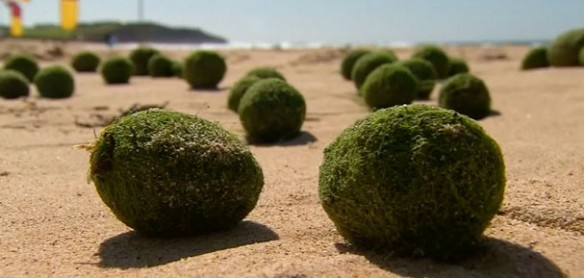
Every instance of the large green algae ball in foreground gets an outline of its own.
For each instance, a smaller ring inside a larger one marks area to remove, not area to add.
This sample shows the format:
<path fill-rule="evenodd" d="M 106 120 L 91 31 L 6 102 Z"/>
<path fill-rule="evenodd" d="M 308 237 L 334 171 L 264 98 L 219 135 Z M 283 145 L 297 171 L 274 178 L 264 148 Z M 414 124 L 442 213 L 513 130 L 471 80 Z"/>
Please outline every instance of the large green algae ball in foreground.
<path fill-rule="evenodd" d="M 449 58 L 442 48 L 434 45 L 425 45 L 417 48 L 413 54 L 411 58 L 418 58 L 426 60 L 432 63 L 440 79 L 444 79 L 448 76 L 449 64 Z"/>
<path fill-rule="evenodd" d="M 548 60 L 551 66 L 560 67 L 580 66 L 580 63 L 578 57 L 580 51 L 584 46 L 584 28 L 580 29 L 575 29 L 567 31 L 561 34 L 554 39 L 548 48 L 548 55 L 547 53 Z"/>
<path fill-rule="evenodd" d="M 12 70 L 0 70 L 0 97 L 7 99 L 16 99 L 21 97 L 25 97 L 29 96 L 30 92 L 29 83 L 26 77 L 19 72 Z"/>
<path fill-rule="evenodd" d="M 103 130 L 96 143 L 92 146 L 90 176 L 102 200 L 122 222 L 139 232 L 149 236 L 164 237 L 196 235 L 229 229 L 238 224 L 255 206 L 263 186 L 263 176 L 262 171 L 249 149 L 234 136 L 219 125 L 192 115 L 157 109 L 153 109 L 135 113 L 121 118 Z"/>
<path fill-rule="evenodd" d="M 387 64 L 379 67 L 372 72 L 367 78 L 361 90 L 365 103 L 373 110 L 404 104 L 410 104 L 415 99 L 419 84 L 418 79 L 404 66 L 397 64 Z"/>
<path fill-rule="evenodd" d="M 542 68 L 546 68 L 550 66 L 547 55 L 548 51 L 546 47 L 537 47 L 530 49 L 523 59 L 521 65 L 521 70 L 528 70 Z"/>
<path fill-rule="evenodd" d="M 397 58 L 394 53 L 388 50 L 379 50 L 364 55 L 356 61 L 352 71 L 351 78 L 359 92 L 361 94 L 360 90 L 366 79 L 370 73 L 371 73 L 378 67 L 385 64 L 389 64 L 397 61 Z"/>
<path fill-rule="evenodd" d="M 417 99 L 429 99 L 432 92 L 435 86 L 438 77 L 434 67 L 431 63 L 425 60 L 416 58 L 411 59 L 398 62 L 401 65 L 405 67 L 410 70 L 413 75 L 417 78 L 419 82 L 419 86 L 416 95 Z"/>
<path fill-rule="evenodd" d="M 101 73 L 102 77 L 106 84 L 128 84 L 133 73 L 134 67 L 132 63 L 129 59 L 122 57 L 111 57 L 105 61 L 101 67 Z"/>
<path fill-rule="evenodd" d="M 471 74 L 464 73 L 462 74 L 458 74 L 446 80 L 439 92 L 439 106 L 444 108 L 453 110 L 460 113 L 468 116 L 474 119 L 481 119 L 487 116 L 491 113 L 491 100 L 489 90 L 483 81 Z"/>
<path fill-rule="evenodd" d="M 346 54 L 341 63 L 341 66 L 340 70 L 341 74 L 345 80 L 352 80 L 351 73 L 352 75 L 352 70 L 354 66 L 358 59 L 367 54 L 371 52 L 371 50 L 365 49 L 352 49 Z"/>
<path fill-rule="evenodd" d="M 35 77 L 34 82 L 40 97 L 57 99 L 68 98 L 72 96 L 75 90 L 75 81 L 71 72 L 62 66 L 58 65 L 54 65 L 42 69 Z"/>
<path fill-rule="evenodd" d="M 267 78 L 256 82 L 249 88 L 240 101 L 238 109 L 240 120 L 246 132 L 249 141 L 253 143 L 273 143 L 292 138 L 299 135 L 302 126 L 305 119 L 306 111 L 306 104 L 303 95 L 290 85 L 284 81 L 274 78 Z"/>
<path fill-rule="evenodd" d="M 503 199 L 505 184 L 504 162 L 498 145 L 474 120 L 449 110 L 418 104 L 380 110 L 357 122 L 346 130 L 332 143 L 325 150 L 323 163 L 320 168 L 319 195 L 323 207 L 341 235 L 351 243 L 359 247 L 386 251 L 403 256 L 426 257 L 449 261 L 464 257 L 479 244 L 483 233 L 499 209 Z"/>
<path fill-rule="evenodd" d="M 184 78 L 193 89 L 215 89 L 225 76 L 227 70 L 227 66 L 225 60 L 221 55 L 214 51 L 200 50 L 201 51 L 196 51 L 186 58 L 183 67 Z"/>

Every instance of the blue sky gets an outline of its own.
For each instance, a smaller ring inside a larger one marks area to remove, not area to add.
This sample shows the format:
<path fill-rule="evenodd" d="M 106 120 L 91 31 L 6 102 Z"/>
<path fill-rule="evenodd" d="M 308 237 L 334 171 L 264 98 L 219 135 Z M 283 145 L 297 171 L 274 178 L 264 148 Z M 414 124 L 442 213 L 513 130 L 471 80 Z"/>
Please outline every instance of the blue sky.
<path fill-rule="evenodd" d="M 243 42 L 317 42 L 341 44 L 348 43 L 385 43 L 397 41 L 420 42 L 436 42 L 455 41 L 548 39 L 569 28 L 584 27 L 584 0 L 212 0 L 144 0 L 146 19 L 174 26 L 198 27 L 225 37 L 229 40 Z M 137 19 L 137 0 L 80 0 L 80 21 L 110 20 L 133 21 Z M 59 18 L 58 0 L 33 0 L 28 4 L 22 6 L 25 25 L 50 22 L 57 23 Z M 8 23 L 8 12 L 4 7 L 1 11 L 0 20 L 4 23 Z"/>

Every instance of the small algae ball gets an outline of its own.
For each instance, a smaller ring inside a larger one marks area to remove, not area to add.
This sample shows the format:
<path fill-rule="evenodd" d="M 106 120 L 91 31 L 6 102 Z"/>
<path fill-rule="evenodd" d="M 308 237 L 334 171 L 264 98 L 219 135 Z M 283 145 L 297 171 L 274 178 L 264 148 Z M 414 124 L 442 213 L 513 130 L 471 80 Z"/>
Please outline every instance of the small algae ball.
<path fill-rule="evenodd" d="M 72 96 L 75 90 L 75 82 L 72 74 L 65 67 L 58 65 L 57 65 L 44 68 L 37 74 L 34 80 L 35 85 L 40 96 L 46 98 L 51 98 L 55 99 L 68 98 Z"/>
<path fill-rule="evenodd" d="M 94 183 L 101 199 L 123 223 L 146 236 L 161 237 L 190 236 L 230 229 L 239 223 L 255 207 L 263 186 L 263 175 L 260 167 L 250 151 L 232 134 L 219 125 L 192 115 L 160 109 L 152 109 L 134 113 L 120 118 L 104 129 L 95 143 L 89 147 L 92 152 L 90 159 L 90 178 Z"/>
<path fill-rule="evenodd" d="M 362 93 L 365 103 L 373 110 L 404 104 L 410 104 L 416 97 L 416 93 L 418 89 L 418 80 L 406 67 L 396 64 L 387 64 L 379 67 L 368 76 L 362 88 Z"/>
<path fill-rule="evenodd" d="M 122 57 L 113 57 L 106 60 L 103 64 L 101 68 L 101 73 L 102 77 L 107 84 L 128 84 L 131 77 L 134 69 L 133 65 L 129 59 Z"/>
<path fill-rule="evenodd" d="M 286 81 L 284 75 L 280 73 L 277 69 L 270 67 L 259 67 L 249 71 L 245 76 L 246 77 L 251 77 L 253 76 L 264 79 L 265 78 L 277 78 L 281 80 Z"/>
<path fill-rule="evenodd" d="M 23 74 L 27 78 L 29 82 L 33 82 L 35 77 L 39 70 L 39 66 L 35 59 L 29 56 L 23 55 L 18 55 L 10 57 L 4 64 L 4 69 L 8 69 L 17 71 Z"/>
<path fill-rule="evenodd" d="M 306 104 L 303 95 L 290 85 L 284 81 L 274 78 L 270 78 L 257 81 L 249 88 L 240 101 L 238 109 L 240 120 L 246 132 L 249 141 L 255 143 L 274 143 L 295 137 L 299 134 L 305 118 L 306 110 Z"/>
<path fill-rule="evenodd" d="M 181 61 L 176 61 L 176 59 L 173 63 L 172 69 L 175 77 L 182 78 L 183 78 L 183 65 Z"/>
<path fill-rule="evenodd" d="M 148 63 L 151 58 L 157 54 L 159 54 L 158 50 L 148 47 L 140 47 L 133 50 L 130 54 L 130 59 L 134 66 L 134 70 L 133 74 L 139 76 L 145 76 L 149 75 Z"/>
<path fill-rule="evenodd" d="M 580 29 L 575 29 L 567 31 L 561 34 L 555 38 L 549 46 L 547 55 L 550 66 L 561 67 L 579 66 L 580 64 L 578 57 L 580 51 L 584 46 L 584 28 Z"/>
<path fill-rule="evenodd" d="M 418 79 L 419 83 L 418 89 L 416 94 L 418 99 L 429 99 L 430 95 L 434 88 L 438 77 L 434 67 L 431 63 L 425 60 L 416 58 L 411 59 L 400 61 L 399 64 L 410 70 L 413 75 Z"/>
<path fill-rule="evenodd" d="M 150 58 L 148 65 L 148 69 L 150 77 L 173 77 L 175 73 L 173 69 L 173 61 L 169 58 L 161 54 L 157 54 Z"/>
<path fill-rule="evenodd" d="M 541 68 L 545 68 L 550 66 L 547 56 L 548 51 L 546 47 L 537 47 L 530 49 L 523 59 L 521 65 L 521 70 L 528 70 Z"/>
<path fill-rule="evenodd" d="M 256 76 L 250 76 L 248 77 L 244 77 L 234 84 L 229 93 L 228 97 L 228 101 L 227 105 L 230 110 L 237 112 L 239 105 L 241 99 L 250 87 L 258 81 L 264 79 Z"/>
<path fill-rule="evenodd" d="M 482 80 L 468 73 L 462 73 L 454 76 L 446 80 L 439 93 L 439 106 L 444 108 L 453 110 L 460 113 L 468 116 L 474 119 L 481 119 L 489 115 L 491 111 L 491 100 L 488 88 Z"/>
<path fill-rule="evenodd" d="M 224 77 L 227 70 L 227 66 L 223 57 L 214 51 L 200 50 L 201 51 L 196 51 L 186 58 L 183 66 L 184 76 L 185 79 L 193 89 L 215 89 Z"/>
<path fill-rule="evenodd" d="M 442 79 L 448 77 L 449 63 L 449 58 L 447 54 L 440 47 L 432 45 L 426 45 L 420 47 L 416 49 L 412 57 L 417 58 L 423 59 L 429 61 L 434 66 L 439 78 Z"/>
<path fill-rule="evenodd" d="M 29 83 L 26 77 L 19 72 L 12 70 L 0 70 L 0 97 L 7 99 L 14 99 L 28 96 L 30 91 Z"/>
<path fill-rule="evenodd" d="M 353 49 L 348 52 L 343 59 L 341 63 L 341 67 L 340 71 L 345 80 L 352 80 L 351 73 L 352 75 L 352 70 L 354 66 L 358 59 L 372 51 L 365 49 Z"/>
<path fill-rule="evenodd" d="M 395 107 L 376 111 L 345 130 L 325 149 L 319 177 L 319 196 L 323 207 L 341 235 L 349 242 L 361 248 L 373 249 L 402 256 L 427 257 L 438 260 L 453 261 L 465 257 L 480 243 L 484 231 L 501 206 L 505 187 L 505 166 L 499 146 L 474 120 L 452 111 L 427 105 L 416 104 Z"/>
<path fill-rule="evenodd" d="M 358 59 L 354 66 L 351 74 L 351 78 L 355 85 L 358 90 L 361 88 L 366 79 L 368 75 L 372 72 L 378 67 L 384 64 L 389 64 L 397 61 L 397 57 L 392 53 L 393 52 L 380 50 L 381 51 L 375 51 L 364 55 Z"/>
<path fill-rule="evenodd" d="M 100 57 L 93 52 L 87 51 L 82 52 L 78 53 L 72 58 L 71 65 L 74 70 L 78 72 L 96 72 L 99 66 L 100 62 Z"/>
<path fill-rule="evenodd" d="M 466 62 L 466 61 L 460 58 L 453 57 L 449 57 L 448 77 L 451 77 L 457 74 L 463 73 L 467 73 L 471 70 Z"/>

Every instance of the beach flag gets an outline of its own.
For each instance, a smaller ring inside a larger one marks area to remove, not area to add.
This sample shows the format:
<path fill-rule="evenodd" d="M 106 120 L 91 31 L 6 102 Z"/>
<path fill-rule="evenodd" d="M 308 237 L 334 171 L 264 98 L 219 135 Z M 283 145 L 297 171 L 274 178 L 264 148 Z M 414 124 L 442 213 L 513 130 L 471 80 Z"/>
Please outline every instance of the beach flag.
<path fill-rule="evenodd" d="M 78 19 L 78 1 L 76 0 L 61 0 L 61 27 L 66 30 L 71 30 L 76 28 Z"/>
<path fill-rule="evenodd" d="M 8 3 L 11 13 L 11 25 L 10 32 L 13 37 L 18 37 L 22 36 L 23 32 L 22 22 L 21 15 L 21 8 L 19 4 L 15 2 L 12 1 L 8 2 Z"/>

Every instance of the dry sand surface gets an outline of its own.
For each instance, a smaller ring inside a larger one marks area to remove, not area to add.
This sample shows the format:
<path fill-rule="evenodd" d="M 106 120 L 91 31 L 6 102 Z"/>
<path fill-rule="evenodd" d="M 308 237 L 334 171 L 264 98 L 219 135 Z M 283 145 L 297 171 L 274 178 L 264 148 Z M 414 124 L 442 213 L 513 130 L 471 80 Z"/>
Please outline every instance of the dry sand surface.
<path fill-rule="evenodd" d="M 186 83 L 178 79 L 133 78 L 130 85 L 106 86 L 97 74 L 76 74 L 77 89 L 74 97 L 66 100 L 48 100 L 36 98 L 36 91 L 29 99 L 12 101 L 0 100 L 0 277 L 34 276 L 75 277 L 129 276 L 134 277 L 513 277 L 584 277 L 584 96 L 584 68 L 549 69 L 526 72 L 517 71 L 520 59 L 527 49 L 523 47 L 505 46 L 498 48 L 448 48 L 449 53 L 467 58 L 474 73 L 485 80 L 491 91 L 494 108 L 499 114 L 479 121 L 503 148 L 507 169 L 507 190 L 504 205 L 487 232 L 487 247 L 483 253 L 457 265 L 393 258 L 387 255 L 356 251 L 343 241 L 321 207 L 317 193 L 319 168 L 324 148 L 345 128 L 369 113 L 359 102 L 352 84 L 341 79 L 338 68 L 342 54 L 339 50 L 235 50 L 222 52 L 228 59 L 229 71 L 218 91 L 189 91 Z M 234 230 L 214 235 L 168 240 L 142 238 L 118 221 L 99 198 L 93 185 L 87 183 L 89 153 L 73 147 L 93 140 L 102 127 L 90 128 L 78 125 L 98 123 L 101 117 L 113 116 L 134 104 L 160 104 L 168 102 L 168 108 L 194 114 L 219 123 L 239 135 L 243 134 L 237 115 L 226 109 L 226 98 L 229 87 L 247 71 L 256 66 L 275 66 L 305 95 L 308 111 L 303 135 L 284 144 L 250 147 L 264 170 L 265 186 L 256 209 Z M 66 45 L 66 56 L 86 46 Z M 67 63 L 66 57 L 42 63 Z M 399 57 L 408 57 L 410 50 L 398 50 Z M 435 90 L 429 103 L 435 105 L 437 95 Z M 176 57 L 184 57 L 186 53 L 169 53 Z"/>

